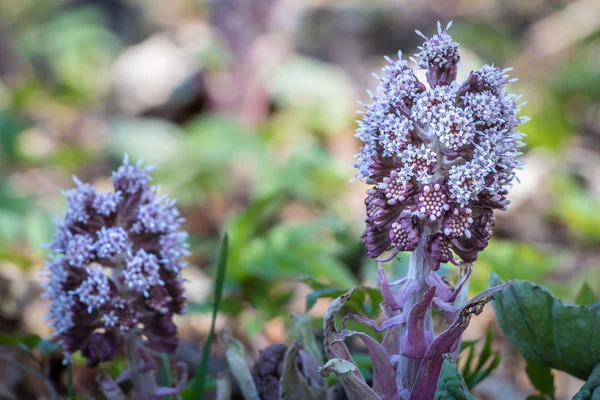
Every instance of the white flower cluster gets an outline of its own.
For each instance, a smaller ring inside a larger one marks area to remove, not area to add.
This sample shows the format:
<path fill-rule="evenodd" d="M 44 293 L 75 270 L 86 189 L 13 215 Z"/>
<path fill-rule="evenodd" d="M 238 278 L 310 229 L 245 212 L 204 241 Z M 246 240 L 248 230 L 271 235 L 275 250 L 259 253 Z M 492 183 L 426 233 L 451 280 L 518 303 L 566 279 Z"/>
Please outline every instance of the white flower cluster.
<path fill-rule="evenodd" d="M 375 94 L 368 92 L 372 100 L 371 104 L 364 104 L 363 118 L 359 120 L 356 135 L 364 143 L 356 156 L 357 178 L 375 186 L 367 192 L 370 196 L 365 237 L 370 241 L 368 245 L 374 255 L 390 247 L 390 243 L 410 243 L 409 247 L 403 246 L 402 250 L 409 250 L 414 243 L 414 235 L 407 235 L 409 242 L 399 240 L 399 227 L 409 227 L 415 231 L 425 231 L 424 226 L 428 224 L 427 231 L 439 233 L 443 238 L 437 240 L 442 248 L 449 239 L 472 240 L 471 231 L 481 224 L 481 237 L 478 243 L 488 243 L 482 238 L 491 233 L 492 222 L 491 209 L 505 209 L 509 201 L 505 197 L 517 171 L 523 167 L 519 158 L 523 135 L 517 127 L 528 118 L 518 116 L 521 106 L 519 97 L 504 91 L 505 84 L 515 81 L 508 78 L 509 69 L 501 69 L 487 65 L 472 73 L 462 82 L 455 81 L 460 61 L 457 45 L 444 29 L 438 24 L 438 33 L 430 39 L 418 32 L 426 40 L 413 60 L 417 68 L 426 69 L 427 84 L 420 82 L 400 53 L 398 60 L 387 59 L 390 64 L 382 68 L 383 76 L 374 75 L 379 81 Z M 463 215 L 468 208 L 472 214 L 459 230 L 456 215 Z M 416 221 L 408 222 L 407 217 L 415 217 Z"/>

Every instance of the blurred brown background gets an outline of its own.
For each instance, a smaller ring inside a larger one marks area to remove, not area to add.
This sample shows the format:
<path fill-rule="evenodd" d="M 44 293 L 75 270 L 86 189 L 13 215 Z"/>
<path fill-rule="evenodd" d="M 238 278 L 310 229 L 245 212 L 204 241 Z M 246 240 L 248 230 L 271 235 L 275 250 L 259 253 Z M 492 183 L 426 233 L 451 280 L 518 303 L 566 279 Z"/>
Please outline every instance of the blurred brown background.
<path fill-rule="evenodd" d="M 474 292 L 485 287 L 491 270 L 503 277 L 532 280 L 544 284 L 569 302 L 584 281 L 600 292 L 600 4 L 597 0 L 347 1 L 319 0 L 72 0 L 0 1 L 0 333 L 32 333 L 49 338 L 37 276 L 46 254 L 42 247 L 53 236 L 52 214 L 65 211 L 60 189 L 72 187 L 72 174 L 108 190 L 108 177 L 125 153 L 155 165 L 154 181 L 175 198 L 187 219 L 192 255 L 187 271 L 190 312 L 178 321 L 185 353 L 195 362 L 208 329 L 213 254 L 220 234 L 228 230 L 232 243 L 225 298 L 217 328 L 232 325 L 253 352 L 270 343 L 285 340 L 285 317 L 290 310 L 302 312 L 308 287 L 298 281 L 306 276 L 342 288 L 362 283 L 375 285 L 375 263 L 364 256 L 360 240 L 365 184 L 348 182 L 354 173 L 351 164 L 360 143 L 353 136 L 356 105 L 377 82 L 369 74 L 384 65 L 383 55 L 413 54 L 420 41 L 414 29 L 433 35 L 436 21 L 455 21 L 450 33 L 461 44 L 462 64 L 459 77 L 486 63 L 515 68 L 511 75 L 521 79 L 508 87 L 511 92 L 523 94 L 528 103 L 523 112 L 533 119 L 521 128 L 527 135 L 526 166 L 511 194 L 510 211 L 498 214 L 495 237 L 477 262 L 471 286 Z M 522 371 L 523 361 L 497 328 L 495 345 L 504 355 L 501 367 L 474 390 L 481 399 L 521 399 L 534 392 Z M 38 398 L 32 378 L 0 358 L 0 398 Z M 557 373 L 557 393 L 566 400 L 576 392 L 582 383 Z M 466 338 L 480 338 L 493 317 L 491 308 L 473 321 Z M 94 391 L 91 372 L 81 365 L 75 371 L 78 394 Z M 64 370 L 25 359 L 34 368 L 50 368 L 61 391 Z M 321 299 L 310 313 L 319 317 L 327 303 Z M 123 366 L 116 363 L 105 368 L 111 374 Z M 402 260 L 392 267 L 400 274 L 405 266 Z M 21 358 L 15 349 L 8 357 Z"/>

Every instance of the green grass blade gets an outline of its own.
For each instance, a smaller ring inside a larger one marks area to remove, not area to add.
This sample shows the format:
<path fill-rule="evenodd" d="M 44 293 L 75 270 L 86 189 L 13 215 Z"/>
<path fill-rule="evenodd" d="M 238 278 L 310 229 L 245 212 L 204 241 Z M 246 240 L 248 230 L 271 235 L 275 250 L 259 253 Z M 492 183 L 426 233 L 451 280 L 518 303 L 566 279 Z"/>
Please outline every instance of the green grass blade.
<path fill-rule="evenodd" d="M 169 359 L 167 355 L 163 353 L 159 354 L 160 365 L 160 369 L 161 385 L 165 387 L 172 387 L 171 371 Z M 172 396 L 168 396 L 163 399 L 166 400 L 172 400 Z"/>
<path fill-rule="evenodd" d="M 228 250 L 228 237 L 226 233 L 221 244 L 217 266 L 215 285 L 212 319 L 210 330 L 203 347 L 202 357 L 194 378 L 190 383 L 189 390 L 185 390 L 184 397 L 187 399 L 202 399 L 205 386 L 208 361 L 210 350 L 214 335 L 215 323 L 217 314 L 222 296 L 226 270 Z"/>
<path fill-rule="evenodd" d="M 492 351 L 493 333 L 492 328 L 490 323 L 486 331 L 486 336 L 483 348 L 480 354 L 479 360 L 475 370 L 479 370 L 483 368 L 484 365 L 493 354 Z"/>
<path fill-rule="evenodd" d="M 487 367 L 479 370 L 471 376 L 469 389 L 473 388 L 479 383 L 489 376 L 499 365 L 501 360 L 499 353 L 495 352 L 491 361 Z"/>
<path fill-rule="evenodd" d="M 475 346 L 476 342 L 471 342 L 469 346 L 468 347 L 468 356 L 463 368 L 462 374 L 464 378 L 467 383 L 468 384 L 473 371 L 471 371 L 471 365 L 472 365 L 475 353 Z"/>

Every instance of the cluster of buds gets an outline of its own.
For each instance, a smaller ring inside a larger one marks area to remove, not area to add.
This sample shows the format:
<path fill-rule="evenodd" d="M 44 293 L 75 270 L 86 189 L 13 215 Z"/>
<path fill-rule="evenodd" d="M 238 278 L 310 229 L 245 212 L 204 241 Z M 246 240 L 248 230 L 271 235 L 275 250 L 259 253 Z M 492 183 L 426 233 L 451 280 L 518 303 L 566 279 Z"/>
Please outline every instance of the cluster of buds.
<path fill-rule="evenodd" d="M 505 209 L 508 204 L 507 191 L 522 165 L 519 159 L 522 134 L 516 128 L 528 118 L 516 116 L 521 106 L 516 104 L 521 97 L 504 92 L 504 85 L 515 80 L 507 78 L 509 70 L 487 65 L 472 73 L 461 84 L 455 80 L 460 59 L 458 47 L 445 30 L 438 23 L 438 33 L 429 39 L 417 31 L 425 40 L 414 60 L 419 69 L 425 69 L 428 86 L 419 81 L 399 52 L 399 60 L 386 59 L 390 64 L 382 69 L 382 76 L 373 75 L 379 80 L 377 94 L 369 93 L 374 102 L 362 105 L 366 108 L 356 134 L 364 143 L 356 157 L 357 178 L 374 185 L 367 193 L 366 203 L 367 219 L 363 238 L 367 254 L 376 259 L 389 250 L 389 255 L 380 261 L 389 261 L 401 251 L 413 251 L 424 240 L 427 257 L 433 270 L 439 268 L 440 263 L 460 263 L 453 253 L 466 263 L 473 262 L 481 250 L 487 246 L 494 224 L 493 209 Z"/>
<path fill-rule="evenodd" d="M 318 373 L 318 366 L 322 359 L 322 353 L 312 333 L 312 322 L 310 318 L 292 314 L 292 323 L 289 334 L 295 340 L 291 346 L 280 343 L 271 345 L 261 350 L 252 368 L 248 367 L 246 354 L 243 344 L 234 338 L 225 329 L 221 335 L 221 340 L 226 349 L 225 354 L 232 376 L 245 399 L 275 400 L 280 399 L 332 399 L 331 392 L 326 382 Z M 217 378 L 217 398 L 227 400 L 231 398 L 231 390 L 233 383 L 229 378 L 229 374 L 220 374 Z"/>
<path fill-rule="evenodd" d="M 176 326 L 172 320 L 174 314 L 182 314 L 185 301 L 181 271 L 185 264 L 183 259 L 188 253 L 186 241 L 187 234 L 180 229 L 183 221 L 173 199 L 158 196 L 156 187 L 149 187 L 151 167 L 130 164 L 126 156 L 124 162 L 111 177 L 115 192 L 101 193 L 74 177 L 76 188 L 64 192 L 67 202 L 67 209 L 63 219 L 57 218 L 57 232 L 50 246 L 52 252 L 45 269 L 45 296 L 50 301 L 49 320 L 67 355 L 79 350 L 91 366 L 110 360 L 119 350 L 125 341 L 133 337 L 144 338 L 147 348 L 162 352 L 173 353 L 178 343 Z"/>

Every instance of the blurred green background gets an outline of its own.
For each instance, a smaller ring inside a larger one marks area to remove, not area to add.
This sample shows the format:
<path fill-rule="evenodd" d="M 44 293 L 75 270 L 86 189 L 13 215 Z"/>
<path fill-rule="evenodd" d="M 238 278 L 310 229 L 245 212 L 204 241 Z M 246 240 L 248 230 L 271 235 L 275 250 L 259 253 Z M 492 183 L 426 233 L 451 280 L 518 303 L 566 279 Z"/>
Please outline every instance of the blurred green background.
<path fill-rule="evenodd" d="M 353 137 L 358 99 L 366 100 L 365 90 L 377 84 L 370 74 L 385 65 L 382 55 L 413 54 L 420 40 L 413 30 L 433 34 L 436 21 L 455 21 L 450 33 L 460 44 L 463 59 L 459 77 L 486 63 L 515 68 L 512 75 L 521 79 L 508 87 L 511 92 L 523 94 L 528 103 L 522 112 L 533 119 L 521 128 L 526 133 L 525 168 L 511 194 L 511 210 L 497 214 L 496 235 L 475 265 L 471 287 L 474 293 L 485 287 L 491 270 L 505 279 L 528 279 L 546 285 L 558 295 L 572 300 L 584 281 L 600 292 L 600 18 L 600 3 L 594 0 L 387 1 L 281 0 L 171 0 L 24 0 L 0 1 L 0 331 L 52 335 L 44 321 L 38 273 L 46 254 L 43 246 L 53 235 L 52 215 L 65 211 L 60 189 L 72 187 L 71 175 L 108 190 L 108 177 L 125 153 L 155 165 L 154 182 L 176 199 L 187 221 L 192 254 L 187 272 L 190 313 L 179 321 L 181 336 L 195 347 L 208 331 L 213 257 L 220 235 L 228 230 L 231 241 L 229 268 L 219 326 L 231 325 L 257 347 L 284 339 L 283 318 L 290 311 L 303 311 L 308 279 L 341 288 L 376 282 L 375 263 L 364 256 L 360 239 L 364 216 L 363 201 L 366 184 L 349 181 L 355 173 L 350 165 L 360 143 Z M 399 273 L 405 268 L 406 256 L 390 268 Z M 312 314 L 323 313 L 323 303 L 317 302 Z"/>

